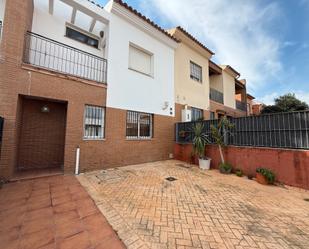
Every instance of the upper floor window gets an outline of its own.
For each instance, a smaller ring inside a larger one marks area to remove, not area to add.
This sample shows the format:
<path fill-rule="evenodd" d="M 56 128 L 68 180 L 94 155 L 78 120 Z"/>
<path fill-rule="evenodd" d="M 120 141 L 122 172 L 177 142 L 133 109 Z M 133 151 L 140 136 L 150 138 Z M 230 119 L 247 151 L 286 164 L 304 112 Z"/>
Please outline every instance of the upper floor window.
<path fill-rule="evenodd" d="M 87 105 L 85 106 L 84 123 L 84 138 L 87 139 L 103 139 L 104 137 L 104 123 L 105 109 L 102 107 Z"/>
<path fill-rule="evenodd" d="M 196 121 L 203 120 L 203 110 L 201 109 L 196 108 L 192 107 L 191 108 L 191 119 L 192 121 Z"/>
<path fill-rule="evenodd" d="M 153 76 L 153 54 L 152 54 L 149 52 L 130 44 L 129 47 L 129 69 L 131 69 L 150 76 Z"/>
<path fill-rule="evenodd" d="M 98 48 L 99 44 L 99 39 L 96 39 L 88 35 L 77 30 L 67 26 L 66 29 L 66 36 L 70 38 L 88 45 L 93 47 Z"/>
<path fill-rule="evenodd" d="M 153 128 L 153 115 L 148 113 L 144 113 L 132 111 L 127 111 L 126 133 L 126 135 L 127 139 L 148 139 L 152 137 L 153 135 L 152 126 Z"/>
<path fill-rule="evenodd" d="M 199 82 L 202 82 L 202 67 L 191 61 L 190 62 L 190 78 Z"/>

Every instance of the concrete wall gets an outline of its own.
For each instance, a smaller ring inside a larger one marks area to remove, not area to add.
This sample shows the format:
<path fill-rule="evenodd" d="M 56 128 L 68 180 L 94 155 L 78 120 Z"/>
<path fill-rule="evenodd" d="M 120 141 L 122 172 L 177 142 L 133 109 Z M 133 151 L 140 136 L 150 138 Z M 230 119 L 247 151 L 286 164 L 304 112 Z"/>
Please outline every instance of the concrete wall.
<path fill-rule="evenodd" d="M 210 88 L 212 88 L 218 91 L 223 93 L 224 89 L 223 88 L 223 78 L 222 74 L 218 75 L 214 75 L 216 74 L 209 76 L 210 86 Z"/>
<path fill-rule="evenodd" d="M 303 150 L 280 149 L 272 148 L 245 147 L 228 146 L 224 151 L 226 161 L 232 164 L 234 169 L 239 169 L 243 170 L 244 174 L 255 176 L 255 170 L 259 167 L 263 167 L 271 169 L 276 175 L 276 180 L 282 183 L 293 186 L 309 189 L 309 150 Z M 191 154 L 192 152 L 192 145 L 187 145 L 175 144 L 174 149 L 174 155 L 176 159 L 189 162 L 192 162 Z M 218 168 L 220 161 L 220 155 L 217 146 L 210 145 L 206 147 L 206 154 L 212 159 L 211 164 L 211 168 Z"/>
<path fill-rule="evenodd" d="M 208 69 L 209 65 L 208 62 L 209 60 L 185 44 L 181 42 L 175 53 L 175 89 L 176 103 L 182 104 L 186 104 L 193 107 L 202 109 L 207 110 L 209 107 L 209 74 Z M 190 78 L 190 60 L 202 67 L 202 82 L 196 81 Z"/>
<path fill-rule="evenodd" d="M 222 73 L 223 81 L 223 87 L 224 101 L 224 105 L 234 109 L 236 108 L 235 97 L 235 78 L 225 71 L 223 69 Z"/>

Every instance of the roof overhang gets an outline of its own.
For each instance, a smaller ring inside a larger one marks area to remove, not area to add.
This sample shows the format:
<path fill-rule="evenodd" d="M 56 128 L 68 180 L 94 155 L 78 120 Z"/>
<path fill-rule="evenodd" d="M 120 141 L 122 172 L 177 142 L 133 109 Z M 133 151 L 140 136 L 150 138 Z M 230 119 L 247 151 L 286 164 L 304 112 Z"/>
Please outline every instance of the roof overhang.
<path fill-rule="evenodd" d="M 191 47 L 192 47 L 201 51 L 198 51 L 205 55 L 205 51 L 206 53 L 206 55 L 209 59 L 212 55 L 216 54 L 212 51 L 197 39 L 192 35 L 184 29 L 182 27 L 178 26 L 179 27 L 176 27 L 168 30 L 166 31 L 178 40 L 185 43 Z"/>
<path fill-rule="evenodd" d="M 222 68 L 213 62 L 214 61 L 209 60 L 209 73 L 212 74 L 222 74 Z"/>
<path fill-rule="evenodd" d="M 106 5 L 109 11 L 118 16 L 124 19 L 129 22 L 136 27 L 141 30 L 153 37 L 164 43 L 170 47 L 174 49 L 178 46 L 179 40 L 178 40 L 152 21 L 124 2 L 120 0 L 112 0 Z"/>
<path fill-rule="evenodd" d="M 222 69 L 231 75 L 235 78 L 239 78 L 240 77 L 240 73 L 234 69 L 234 68 L 229 65 L 220 65 Z"/>

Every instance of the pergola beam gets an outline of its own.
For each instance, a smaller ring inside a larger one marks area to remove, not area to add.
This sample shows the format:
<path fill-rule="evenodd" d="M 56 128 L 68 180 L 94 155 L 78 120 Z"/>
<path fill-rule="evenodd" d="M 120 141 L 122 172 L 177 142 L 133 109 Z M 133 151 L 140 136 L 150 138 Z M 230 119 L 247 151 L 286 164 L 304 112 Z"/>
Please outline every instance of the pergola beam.
<path fill-rule="evenodd" d="M 71 23 L 74 24 L 75 22 L 76 17 L 77 9 L 73 7 L 71 17 Z"/>
<path fill-rule="evenodd" d="M 96 23 L 96 19 L 94 18 L 93 17 L 89 30 L 90 33 L 93 32 L 94 27 Z"/>
<path fill-rule="evenodd" d="M 49 14 L 53 15 L 54 9 L 54 0 L 49 0 Z"/>

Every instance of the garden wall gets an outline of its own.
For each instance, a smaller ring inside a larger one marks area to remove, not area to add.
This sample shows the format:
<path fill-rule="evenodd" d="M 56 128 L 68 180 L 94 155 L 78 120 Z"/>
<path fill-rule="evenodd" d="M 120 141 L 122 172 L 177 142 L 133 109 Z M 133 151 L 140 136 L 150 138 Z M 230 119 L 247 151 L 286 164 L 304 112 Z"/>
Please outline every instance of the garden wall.
<path fill-rule="evenodd" d="M 245 175 L 255 175 L 256 168 L 261 167 L 265 167 L 274 171 L 276 175 L 276 180 L 287 185 L 294 186 L 302 188 L 309 189 L 309 150 L 278 149 L 272 148 L 250 147 L 227 146 L 224 151 L 226 161 L 232 164 L 234 169 L 237 168 L 241 169 Z M 192 144 L 175 144 L 174 151 L 175 159 L 192 163 Z M 218 148 L 214 145 L 207 145 L 206 152 L 207 156 L 212 159 L 211 168 L 218 168 L 218 164 L 220 163 L 220 157 Z"/>

